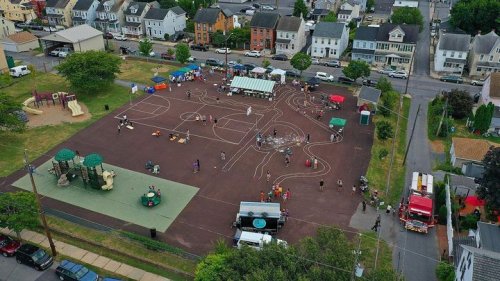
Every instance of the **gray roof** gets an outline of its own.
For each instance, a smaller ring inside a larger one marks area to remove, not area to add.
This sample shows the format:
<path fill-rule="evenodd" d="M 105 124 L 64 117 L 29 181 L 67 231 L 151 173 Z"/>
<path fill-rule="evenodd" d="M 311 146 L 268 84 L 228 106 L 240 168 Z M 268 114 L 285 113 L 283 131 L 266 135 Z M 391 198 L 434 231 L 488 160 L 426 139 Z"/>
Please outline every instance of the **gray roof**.
<path fill-rule="evenodd" d="M 454 174 L 450 175 L 450 188 L 455 194 L 459 196 L 474 195 L 476 191 L 478 184 L 475 183 L 473 178 L 460 175 L 452 175 Z"/>
<path fill-rule="evenodd" d="M 277 28 L 277 30 L 288 31 L 298 31 L 302 22 L 302 18 L 298 17 L 294 17 L 286 16 L 280 19 Z"/>
<path fill-rule="evenodd" d="M 403 43 L 412 44 L 416 44 L 416 43 L 418 39 L 419 29 L 417 25 L 396 24 L 388 23 L 383 23 L 379 28 L 379 30 L 377 36 L 377 41 L 382 41 L 389 42 L 389 32 L 393 31 L 398 26 L 404 31 L 405 35 L 403 39 Z"/>
<path fill-rule="evenodd" d="M 444 33 L 446 34 L 442 34 L 439 40 L 439 46 L 438 46 L 440 50 L 447 50 L 463 52 L 467 52 L 469 49 L 470 44 L 471 36 L 467 34 L 462 34 Z"/>
<path fill-rule="evenodd" d="M 316 24 L 313 34 L 313 37 L 317 37 L 336 38 L 341 38 L 343 32 L 345 28 L 345 24 L 343 23 L 327 22 L 320 22 Z"/>
<path fill-rule="evenodd" d="M 486 223 L 482 222 L 478 222 L 477 227 L 478 225 L 478 230 L 480 238 L 480 247 L 483 249 L 498 252 L 500 253 L 500 226 L 493 224 Z"/>
<path fill-rule="evenodd" d="M 489 33 L 484 35 L 476 35 L 473 41 L 475 52 L 481 54 L 489 54 L 497 41 L 498 39 L 499 41 L 499 37 L 493 30 Z"/>
<path fill-rule="evenodd" d="M 279 14 L 274 12 L 256 12 L 253 16 L 250 23 L 250 27 L 256 27 L 272 29 L 276 28 L 277 25 L 280 18 Z"/>
<path fill-rule="evenodd" d="M 92 27 L 87 24 L 83 24 L 60 31 L 50 34 L 40 39 L 52 41 L 54 37 L 59 36 L 67 40 L 72 43 L 76 43 L 84 41 L 88 39 L 103 35 L 104 33 Z"/>
<path fill-rule="evenodd" d="M 118 11 L 120 7 L 124 4 L 124 0 L 115 0 L 112 7 L 111 6 L 110 12 L 114 12 Z M 105 3 L 108 2 L 114 2 L 111 0 L 105 0 L 101 1 L 97 9 L 97 11 L 105 11 L 104 6 Z"/>
<path fill-rule="evenodd" d="M 327 9 L 314 9 L 311 13 L 311 15 L 328 15 L 330 11 Z"/>
<path fill-rule="evenodd" d="M 350 15 L 352 12 L 352 10 L 342 10 L 342 9 L 338 11 L 338 14 L 345 14 Z"/>
<path fill-rule="evenodd" d="M 142 2 L 130 2 L 129 6 L 127 8 L 124 12 L 125 15 L 129 15 L 140 16 L 148 3 Z M 133 14 L 131 10 L 135 8 L 137 11 L 134 13 Z"/>
<path fill-rule="evenodd" d="M 164 9 L 154 8 L 150 8 L 144 17 L 144 19 L 159 20 L 163 20 L 166 16 L 169 10 L 170 9 Z"/>
<path fill-rule="evenodd" d="M 186 14 L 186 10 L 185 12 L 181 7 L 177 6 L 170 8 L 171 11 L 177 15 L 179 15 Z M 226 15 L 228 14 L 226 13 L 225 13 Z"/>
<path fill-rule="evenodd" d="M 362 86 L 360 92 L 358 99 L 361 99 L 375 103 L 378 103 L 381 93 L 381 90 L 371 87 L 366 86 Z"/>
<path fill-rule="evenodd" d="M 451 254 L 452 254 L 455 266 L 458 266 L 464 248 L 461 247 L 462 245 L 467 246 L 475 247 L 476 245 L 475 237 L 473 236 L 467 236 L 463 237 L 454 237 L 453 240 L 453 250 Z"/>
<path fill-rule="evenodd" d="M 500 275 L 500 253 L 482 249 L 476 248 L 469 246 L 461 246 L 465 249 L 473 254 L 474 260 L 473 264 L 474 264 L 472 275 L 472 281 L 496 281 Z"/>
<path fill-rule="evenodd" d="M 70 0 L 47 0 L 46 3 L 46 7 L 59 8 L 64 8 L 68 4 Z"/>
<path fill-rule="evenodd" d="M 378 29 L 378 27 L 360 26 L 361 27 L 357 28 L 354 39 L 355 40 L 373 41 L 375 42 L 377 37 Z"/>
<path fill-rule="evenodd" d="M 198 10 L 193 19 L 194 22 L 203 23 L 208 23 L 212 24 L 216 23 L 219 13 L 221 12 L 227 17 L 228 17 L 232 16 L 232 14 L 229 10 L 225 9 L 215 8 L 204 8 Z"/>
<path fill-rule="evenodd" d="M 86 11 L 91 7 L 95 0 L 78 0 L 73 8 L 73 10 L 77 10 Z"/>

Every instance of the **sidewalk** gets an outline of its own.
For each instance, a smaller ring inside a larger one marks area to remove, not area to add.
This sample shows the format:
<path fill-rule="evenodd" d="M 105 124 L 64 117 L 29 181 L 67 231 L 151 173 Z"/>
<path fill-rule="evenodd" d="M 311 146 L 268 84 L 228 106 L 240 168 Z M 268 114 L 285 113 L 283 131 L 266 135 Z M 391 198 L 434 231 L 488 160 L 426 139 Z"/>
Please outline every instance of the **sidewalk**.
<path fill-rule="evenodd" d="M 170 279 L 154 274 L 145 271 L 99 255 L 66 243 L 58 241 L 54 239 L 54 244 L 59 255 L 63 255 L 69 257 L 74 260 L 94 266 L 108 271 L 111 275 L 115 274 L 135 280 L 144 281 L 169 281 Z M 22 240 L 34 243 L 42 246 L 46 248 L 50 248 L 49 242 L 45 236 L 36 232 L 24 230 L 21 233 Z M 16 233 L 6 228 L 1 228 L 0 233 L 16 237 Z"/>

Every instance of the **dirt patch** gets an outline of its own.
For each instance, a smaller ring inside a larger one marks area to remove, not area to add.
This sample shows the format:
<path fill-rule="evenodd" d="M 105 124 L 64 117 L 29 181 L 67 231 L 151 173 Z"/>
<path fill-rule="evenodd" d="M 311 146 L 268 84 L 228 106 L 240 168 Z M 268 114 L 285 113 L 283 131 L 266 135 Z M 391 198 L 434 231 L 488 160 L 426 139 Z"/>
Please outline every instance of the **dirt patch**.
<path fill-rule="evenodd" d="M 439 140 L 433 140 L 435 141 L 431 141 L 430 143 L 432 151 L 436 153 L 444 153 L 445 147 L 443 141 Z"/>
<path fill-rule="evenodd" d="M 39 107 L 38 109 L 44 112 L 39 115 L 28 113 L 27 114 L 29 121 L 27 124 L 30 128 L 48 125 L 58 125 L 63 123 L 67 123 L 82 122 L 87 120 L 91 118 L 91 114 L 89 112 L 87 107 L 82 103 L 78 102 L 84 114 L 79 116 L 73 117 L 71 112 L 68 108 L 64 108 L 60 105 L 49 105 L 51 106 L 44 105 Z"/>

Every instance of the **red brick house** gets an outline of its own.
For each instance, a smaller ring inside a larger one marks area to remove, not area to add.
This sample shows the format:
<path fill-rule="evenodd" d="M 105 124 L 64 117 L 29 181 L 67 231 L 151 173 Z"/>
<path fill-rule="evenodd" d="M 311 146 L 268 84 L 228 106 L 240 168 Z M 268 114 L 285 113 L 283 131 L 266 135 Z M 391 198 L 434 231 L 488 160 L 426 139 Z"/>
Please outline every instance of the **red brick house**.
<path fill-rule="evenodd" d="M 269 50 L 273 52 L 275 48 L 276 34 L 276 30 L 280 17 L 278 13 L 268 12 L 258 12 L 254 14 L 250 23 L 251 33 L 251 39 L 250 46 L 251 50 L 256 50 L 260 51 L 264 50 Z"/>

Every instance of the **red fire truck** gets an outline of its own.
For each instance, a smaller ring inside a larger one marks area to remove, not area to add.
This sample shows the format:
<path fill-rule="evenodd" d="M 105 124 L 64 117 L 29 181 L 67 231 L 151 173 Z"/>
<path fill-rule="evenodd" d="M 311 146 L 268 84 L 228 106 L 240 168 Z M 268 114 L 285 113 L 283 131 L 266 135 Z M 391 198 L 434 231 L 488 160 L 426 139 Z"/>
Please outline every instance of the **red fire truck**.
<path fill-rule="evenodd" d="M 433 176 L 429 174 L 414 172 L 412 178 L 412 182 L 410 186 L 409 194 L 406 201 L 400 203 L 399 212 L 399 216 L 406 229 L 422 233 L 427 233 L 429 228 L 434 226 L 433 209 Z"/>

